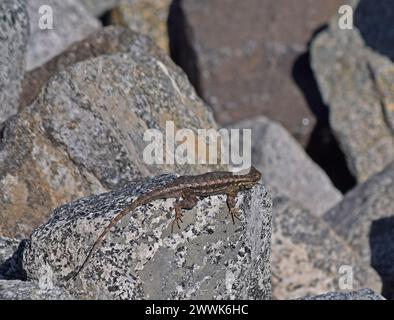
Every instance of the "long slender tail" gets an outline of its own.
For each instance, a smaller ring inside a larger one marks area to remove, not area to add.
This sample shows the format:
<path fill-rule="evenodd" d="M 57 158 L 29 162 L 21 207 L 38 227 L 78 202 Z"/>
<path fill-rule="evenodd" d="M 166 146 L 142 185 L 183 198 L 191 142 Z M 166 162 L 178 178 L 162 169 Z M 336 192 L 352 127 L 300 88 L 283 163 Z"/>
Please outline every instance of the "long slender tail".
<path fill-rule="evenodd" d="M 75 279 L 78 275 L 83 269 L 90 258 L 99 246 L 105 237 L 106 235 L 114 225 L 124 217 L 128 212 L 132 211 L 135 206 L 136 203 L 133 202 L 132 204 L 128 206 L 124 209 L 111 220 L 109 224 L 100 235 L 94 243 L 83 263 L 79 268 L 67 281 L 71 279 Z"/>

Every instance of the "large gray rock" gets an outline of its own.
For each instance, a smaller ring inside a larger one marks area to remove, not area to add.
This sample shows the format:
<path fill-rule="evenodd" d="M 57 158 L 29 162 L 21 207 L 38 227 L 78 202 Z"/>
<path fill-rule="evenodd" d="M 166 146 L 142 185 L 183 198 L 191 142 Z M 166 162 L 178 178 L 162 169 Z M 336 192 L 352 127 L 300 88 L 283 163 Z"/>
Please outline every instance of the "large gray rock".
<path fill-rule="evenodd" d="M 385 300 L 385 298 L 379 294 L 370 289 L 366 288 L 365 289 L 361 289 L 356 291 L 346 292 L 331 292 L 319 295 L 312 297 L 306 297 L 299 299 L 302 300 Z"/>
<path fill-rule="evenodd" d="M 343 289 L 340 285 L 342 281 L 347 285 L 353 285 L 352 289 L 360 289 L 368 286 L 379 293 L 381 288 L 381 280 L 374 270 L 354 251 L 350 247 L 344 240 L 337 236 L 333 230 L 321 219 L 285 197 L 279 197 L 273 198 L 273 221 L 271 255 L 273 298 L 278 299 L 292 299 L 308 295 L 315 295 L 330 291 L 337 291 Z M 351 266 L 353 276 L 352 281 L 350 272 L 345 275 L 346 266 Z"/>
<path fill-rule="evenodd" d="M 65 69 L 70 66 L 79 62 L 97 57 L 101 55 L 107 55 L 119 53 L 135 52 L 135 54 L 158 55 L 157 47 L 147 37 L 123 27 L 115 26 L 110 26 L 98 30 L 83 40 L 73 44 L 60 54 L 41 66 L 26 73 L 23 81 L 21 97 L 21 108 L 28 106 L 36 99 L 42 88 L 48 81 L 50 77 Z"/>
<path fill-rule="evenodd" d="M 78 0 L 29 0 L 27 2 L 30 21 L 30 38 L 28 43 L 27 56 L 27 70 L 31 70 L 41 65 L 60 53 L 70 45 L 75 42 L 83 39 L 101 26 L 100 22 L 90 14 Z M 39 14 L 39 8 L 44 5 L 51 6 L 53 14 L 53 29 L 40 29 L 39 22 L 43 14 Z"/>
<path fill-rule="evenodd" d="M 394 70 L 393 57 L 384 55 L 394 41 L 394 7 L 390 1 L 367 1 L 361 0 L 355 12 L 355 27 L 351 30 L 341 30 L 338 26 L 337 18 L 333 19 L 329 29 L 319 34 L 313 42 L 312 49 L 312 65 L 324 100 L 330 110 L 330 124 L 347 158 L 348 166 L 356 178 L 361 182 L 380 171 L 394 159 L 394 130 L 393 121 L 394 91 L 392 85 L 394 81 Z M 378 39 L 371 43 L 372 38 Z"/>
<path fill-rule="evenodd" d="M 174 59 L 186 72 L 199 93 L 212 107 L 219 123 L 225 125 L 261 114 L 279 122 L 305 146 L 308 141 L 316 120 L 301 89 L 297 86 L 296 81 L 308 86 L 313 82 L 306 54 L 308 43 L 314 32 L 337 11 L 343 0 L 329 0 L 318 2 L 311 0 L 296 1 L 280 0 L 226 0 L 177 0 L 173 2 L 169 21 L 171 53 Z M 318 107 L 320 101 L 311 99 L 312 108 Z"/>
<path fill-rule="evenodd" d="M 0 279 L 15 279 L 24 280 L 26 277 L 25 273 L 22 267 L 22 257 L 26 242 L 25 240 L 9 239 L 11 238 L 0 237 Z"/>
<path fill-rule="evenodd" d="M 279 192 L 292 200 L 301 204 L 313 214 L 319 216 L 335 205 L 342 199 L 342 195 L 334 186 L 323 170 L 312 161 L 294 138 L 279 124 L 264 117 L 259 117 L 255 119 L 242 121 L 231 126 L 233 128 L 252 129 L 252 162 L 255 166 L 263 175 L 270 193 L 275 194 Z"/>
<path fill-rule="evenodd" d="M 174 204 L 175 199 L 159 200 L 139 208 L 122 219 L 109 233 L 98 250 L 75 279 L 68 279 L 81 266 L 93 243 L 112 218 L 135 198 L 158 185 L 162 185 L 174 179 L 173 175 L 163 175 L 143 183 L 131 184 L 120 190 L 82 199 L 56 209 L 47 223 L 35 230 L 24 254 L 24 267 L 29 278 L 42 283 L 63 287 L 76 297 L 84 299 L 269 299 L 271 295 L 270 268 L 269 264 L 271 225 L 271 199 L 261 184 L 248 191 L 241 193 L 238 198 L 242 221 L 233 225 L 226 209 L 225 196 L 213 196 L 200 200 L 196 208 L 186 212 L 180 230 L 176 229 L 171 234 L 171 227 L 174 216 L 171 208 Z"/>
<path fill-rule="evenodd" d="M 354 251 L 358 252 L 361 256 L 365 265 L 371 265 L 379 274 L 382 279 L 383 285 L 383 295 L 388 298 L 394 298 L 394 186 L 394 161 L 387 168 L 380 173 L 372 177 L 362 184 L 358 186 L 346 195 L 342 202 L 327 212 L 324 216 L 325 221 L 334 229 L 337 234 L 343 238 L 350 244 Z"/>
<path fill-rule="evenodd" d="M 25 2 L 21 0 L 2 0 L 0 3 L 0 124 L 17 112 L 20 90 L 25 68 L 26 43 L 28 38 L 29 26 Z"/>
<path fill-rule="evenodd" d="M 161 50 L 157 49 L 148 38 L 120 32 L 123 36 L 113 41 L 123 41 L 122 50 L 79 62 L 52 76 L 33 104 L 6 123 L 0 150 L 0 234 L 11 237 L 28 236 L 32 230 L 46 220 L 51 210 L 56 207 L 87 195 L 99 193 L 122 186 L 129 181 L 146 176 L 170 172 L 185 173 L 201 173 L 217 168 L 217 166 L 199 165 L 148 165 L 143 158 L 143 151 L 149 143 L 142 140 L 147 129 L 157 129 L 165 136 L 166 121 L 174 121 L 175 129 L 186 128 L 193 130 L 216 128 L 211 112 L 198 97 L 186 77 Z M 188 145 L 190 152 L 197 150 Z"/>
<path fill-rule="evenodd" d="M 73 300 L 72 296 L 67 293 L 64 289 L 54 287 L 49 289 L 50 288 L 41 288 L 39 284 L 32 282 L 23 281 L 17 280 L 0 280 L 0 300 Z"/>

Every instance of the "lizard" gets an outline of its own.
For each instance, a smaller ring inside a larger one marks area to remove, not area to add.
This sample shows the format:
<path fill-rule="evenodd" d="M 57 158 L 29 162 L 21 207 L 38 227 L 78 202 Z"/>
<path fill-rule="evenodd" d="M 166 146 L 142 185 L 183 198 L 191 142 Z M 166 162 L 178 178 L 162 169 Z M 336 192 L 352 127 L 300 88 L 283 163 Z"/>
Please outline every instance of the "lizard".
<path fill-rule="evenodd" d="M 182 209 L 191 210 L 198 204 L 198 197 L 205 197 L 222 194 L 228 195 L 226 201 L 233 224 L 235 224 L 235 219 L 239 220 L 238 211 L 235 207 L 237 194 L 240 190 L 249 189 L 258 183 L 261 178 L 261 174 L 256 168 L 252 166 L 247 174 L 241 175 L 226 171 L 220 171 L 210 172 L 199 175 L 189 175 L 181 176 L 166 184 L 153 189 L 140 196 L 129 204 L 114 217 L 110 221 L 106 228 L 102 232 L 94 243 L 82 264 L 76 272 L 70 279 L 75 278 L 82 270 L 92 255 L 97 249 L 105 237 L 116 224 L 126 215 L 139 207 L 159 199 L 178 198 L 174 206 L 175 218 L 172 224 L 172 230 L 175 222 L 179 230 L 183 215 Z"/>

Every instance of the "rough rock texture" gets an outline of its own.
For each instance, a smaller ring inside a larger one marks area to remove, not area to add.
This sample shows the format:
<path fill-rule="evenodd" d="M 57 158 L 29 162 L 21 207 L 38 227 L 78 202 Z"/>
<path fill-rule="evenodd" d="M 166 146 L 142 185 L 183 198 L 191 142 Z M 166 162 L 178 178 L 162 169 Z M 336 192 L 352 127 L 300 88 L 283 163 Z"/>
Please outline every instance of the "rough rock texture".
<path fill-rule="evenodd" d="M 169 50 L 169 43 L 167 27 L 167 23 L 170 6 L 172 0 L 125 0 L 118 6 L 112 10 L 110 19 L 112 23 L 114 23 L 126 26 L 133 30 L 151 37 L 159 47 L 168 52 Z"/>
<path fill-rule="evenodd" d="M 22 267 L 22 255 L 26 244 L 26 240 L 9 239 L 11 238 L 0 237 L 0 279 L 13 279 L 24 280 L 26 277 L 25 273 Z"/>
<path fill-rule="evenodd" d="M 354 30 L 340 30 L 336 18 L 332 22 L 329 29 L 321 33 L 314 41 L 312 47 L 312 65 L 324 100 L 330 109 L 330 124 L 346 156 L 349 167 L 360 183 L 381 170 L 394 159 L 394 130 L 393 121 L 394 99 L 394 70 L 393 57 L 383 55 L 394 41 L 394 7 L 390 1 L 366 1 L 362 0 L 354 13 L 355 25 Z M 372 44 L 369 38 L 377 38 Z"/>
<path fill-rule="evenodd" d="M 144 36 L 122 27 L 116 26 L 110 26 L 96 31 L 86 38 L 72 45 L 59 55 L 55 57 L 43 65 L 26 73 L 23 81 L 20 106 L 22 108 L 31 104 L 41 91 L 42 87 L 46 84 L 50 77 L 76 63 L 102 55 L 106 55 L 124 52 L 125 53 L 132 51 L 137 53 L 143 51 L 145 55 L 157 54 L 157 49 L 150 40 Z"/>
<path fill-rule="evenodd" d="M 149 143 L 142 138 L 147 129 L 158 129 L 164 136 L 167 119 L 174 121 L 175 129 L 186 128 L 193 130 L 216 127 L 211 113 L 198 97 L 185 76 L 162 51 L 156 49 L 150 40 L 144 38 L 124 45 L 129 47 L 128 52 L 102 56 L 77 63 L 51 77 L 34 103 L 5 124 L 0 151 L 0 207 L 0 234 L 12 237 L 26 236 L 47 218 L 53 208 L 84 196 L 98 193 L 121 186 L 131 180 L 148 175 L 172 172 L 194 174 L 216 169 L 217 166 L 199 165 L 148 165 L 143 158 L 143 151 Z M 125 36 L 125 41 L 133 39 Z"/>
<path fill-rule="evenodd" d="M 327 212 L 324 216 L 325 221 L 342 237 L 350 244 L 353 249 L 361 255 L 365 265 L 371 265 L 379 274 L 382 279 L 383 285 L 383 295 L 388 298 L 394 298 L 394 186 L 394 161 L 385 170 L 371 178 L 348 193 L 339 204 Z"/>
<path fill-rule="evenodd" d="M 385 298 L 379 294 L 370 289 L 366 288 L 365 289 L 361 289 L 356 291 L 348 292 L 331 292 L 316 296 L 312 297 L 306 297 L 299 299 L 302 300 L 385 300 Z"/>
<path fill-rule="evenodd" d="M 89 14 L 87 10 L 76 0 L 29 0 L 27 2 L 30 21 L 30 38 L 27 51 L 27 70 L 31 70 L 39 66 L 47 61 L 61 52 L 74 42 L 81 40 L 97 29 L 101 26 L 100 22 L 95 18 Z M 39 22 L 44 15 L 39 13 L 39 8 L 43 5 L 48 5 L 52 8 L 53 16 L 53 29 L 40 29 Z"/>
<path fill-rule="evenodd" d="M 336 204 L 342 199 L 342 194 L 334 187 L 329 179 L 322 169 L 317 166 L 308 156 L 303 149 L 291 135 L 279 124 L 261 116 L 254 119 L 241 121 L 230 126 L 233 128 L 252 129 L 252 164 L 263 174 L 263 178 L 267 183 L 268 192 L 272 194 L 278 194 L 278 192 L 299 203 L 313 214 L 320 216 Z"/>
<path fill-rule="evenodd" d="M 123 1 L 124 2 L 126 0 L 79 0 L 91 14 L 95 16 L 99 16 L 105 13 L 105 11 L 109 10 L 113 8 L 121 2 Z"/>
<path fill-rule="evenodd" d="M 341 289 L 339 285 L 344 273 L 339 272 L 342 265 L 351 266 L 353 270 L 353 290 L 368 287 L 380 293 L 381 283 L 378 275 L 352 250 L 344 240 L 337 236 L 330 227 L 325 224 L 323 220 L 285 197 L 274 197 L 273 202 L 273 221 L 271 255 L 273 299 L 292 299 L 303 296 L 320 294 L 329 291 L 337 291 Z"/>
<path fill-rule="evenodd" d="M 337 11 L 343 0 L 331 0 L 318 2 L 311 0 L 298 1 L 278 0 L 224 0 L 175 0 L 173 4 L 169 20 L 171 53 L 174 59 L 186 72 L 199 93 L 212 107 L 219 123 L 226 124 L 258 115 L 264 115 L 283 124 L 302 144 L 306 144 L 315 122 L 314 116 L 310 110 L 303 94 L 295 82 L 310 81 L 311 74 L 307 58 L 303 57 L 307 49 L 307 43 L 315 31 Z M 319 101 L 313 101 L 314 107 Z M 297 80 L 292 79 L 297 73 Z"/>
<path fill-rule="evenodd" d="M 24 254 L 24 266 L 30 279 L 38 280 L 42 283 L 64 287 L 76 297 L 86 299 L 259 299 L 269 299 L 271 295 L 270 271 L 269 262 L 271 227 L 271 199 L 261 184 L 251 190 L 240 194 L 238 204 L 241 210 L 242 221 L 233 225 L 229 218 L 225 203 L 225 196 L 215 196 L 201 199 L 196 208 L 186 212 L 180 230 L 176 229 L 171 233 L 173 214 L 172 209 L 175 199 L 159 200 L 137 209 L 119 222 L 106 237 L 101 246 L 75 280 L 65 281 L 68 277 L 74 274 L 84 260 L 94 241 L 112 218 L 137 196 L 174 179 L 174 175 L 163 175 L 141 184 L 130 184 L 121 190 L 82 199 L 56 209 L 47 223 L 38 228 L 32 235 L 29 245 Z"/>
<path fill-rule="evenodd" d="M 28 17 L 24 1 L 20 0 L 2 0 L 0 3 L 0 125 L 8 118 L 16 113 L 19 101 L 19 96 L 21 89 L 21 84 L 25 68 L 25 61 L 26 45 L 29 30 Z"/>
<path fill-rule="evenodd" d="M 41 288 L 39 284 L 33 282 L 29 282 L 17 280 L 0 280 L 0 300 L 73 300 L 72 296 L 67 293 L 64 289 L 54 287 L 49 289 L 47 288 Z"/>

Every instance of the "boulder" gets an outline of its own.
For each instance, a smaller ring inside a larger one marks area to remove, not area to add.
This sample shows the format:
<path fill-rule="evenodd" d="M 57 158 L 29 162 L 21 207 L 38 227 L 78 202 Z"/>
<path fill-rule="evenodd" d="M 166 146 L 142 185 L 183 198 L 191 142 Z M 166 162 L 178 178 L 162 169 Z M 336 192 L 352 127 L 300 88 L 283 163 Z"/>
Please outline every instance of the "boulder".
<path fill-rule="evenodd" d="M 343 284 L 350 287 L 354 290 L 368 287 L 378 292 L 381 290 L 381 280 L 374 270 L 342 239 L 321 219 L 299 205 L 282 196 L 278 196 L 273 198 L 273 216 L 272 235 L 271 258 L 273 299 L 293 299 L 304 296 L 321 294 L 325 292 L 344 289 Z"/>
<path fill-rule="evenodd" d="M 268 191 L 274 195 L 279 193 L 300 204 L 314 215 L 321 216 L 329 209 L 335 205 L 342 199 L 342 195 L 334 186 L 323 170 L 310 159 L 301 146 L 287 131 L 283 126 L 276 122 L 261 116 L 254 119 L 246 120 L 236 123 L 230 126 L 231 128 L 252 129 L 252 162 L 257 169 L 263 174 L 263 177 L 267 184 Z"/>
<path fill-rule="evenodd" d="M 198 97 L 186 77 L 162 51 L 158 49 L 147 39 L 139 41 L 140 37 L 124 36 L 124 47 L 129 48 L 127 52 L 119 52 L 81 61 L 53 75 L 44 86 L 33 104 L 5 123 L 0 150 L 0 234 L 11 237 L 27 237 L 33 229 L 45 221 L 53 208 L 85 196 L 102 192 L 125 185 L 129 181 L 151 175 L 172 172 L 193 174 L 218 169 L 216 165 L 149 164 L 142 155 L 149 142 L 143 140 L 146 130 L 155 129 L 164 136 L 172 129 L 166 130 L 167 121 L 173 121 L 174 130 L 185 128 L 192 130 L 216 128 L 211 112 Z M 187 145 L 191 153 L 198 151 Z"/>
<path fill-rule="evenodd" d="M 349 168 L 358 181 L 362 182 L 380 171 L 394 159 L 394 131 L 393 120 L 394 92 L 393 88 L 394 78 L 394 70 L 393 57 L 385 54 L 394 41 L 394 6 L 387 1 L 361 1 L 353 1 L 355 26 L 350 30 L 341 30 L 338 25 L 338 16 L 333 19 L 328 29 L 317 36 L 312 45 L 312 65 L 324 101 L 330 108 L 330 124 L 346 157 Z M 378 39 L 371 43 L 372 38 Z"/>
<path fill-rule="evenodd" d="M 29 0 L 27 3 L 28 12 L 30 20 L 30 38 L 28 42 L 27 53 L 27 70 L 31 70 L 41 65 L 60 53 L 70 45 L 75 42 L 83 39 L 94 31 L 101 27 L 99 20 L 92 16 L 78 0 Z M 43 5 L 50 7 L 52 11 L 53 29 L 41 29 L 40 22 L 46 22 L 46 15 L 48 11 L 43 9 L 42 13 L 38 12 Z"/>
<path fill-rule="evenodd" d="M 340 236 L 347 241 L 352 248 L 356 252 L 361 256 L 364 265 L 371 265 L 379 274 L 382 279 L 383 285 L 383 289 L 382 294 L 387 298 L 394 298 L 394 185 L 394 162 L 393 162 L 382 171 L 355 188 L 347 194 L 341 202 L 330 210 L 324 215 L 324 219 L 335 231 Z"/>
<path fill-rule="evenodd" d="M 81 199 L 55 209 L 47 223 L 35 230 L 25 251 L 23 265 L 29 279 L 50 285 L 64 288 L 71 294 L 80 299 L 271 299 L 270 268 L 269 264 L 271 225 L 271 199 L 262 185 L 257 185 L 253 189 L 240 193 L 237 199 L 241 214 L 241 222 L 232 223 L 225 205 L 225 196 L 221 195 L 201 199 L 195 209 L 186 212 L 180 229 L 171 230 L 174 214 L 172 209 L 175 199 L 157 200 L 147 205 L 141 206 L 123 218 L 107 235 L 101 245 L 81 271 L 73 278 L 88 254 L 94 242 L 112 218 L 134 199 L 159 185 L 164 185 L 174 179 L 175 175 L 164 175 L 138 183 L 132 183 L 119 190 Z"/>
<path fill-rule="evenodd" d="M 125 53 L 132 52 L 136 55 L 140 54 L 151 55 L 158 55 L 159 53 L 154 43 L 145 36 L 122 27 L 118 26 L 110 26 L 95 31 L 84 39 L 73 44 L 60 54 L 41 66 L 34 69 L 26 73 L 23 81 L 20 106 L 20 109 L 30 105 L 36 98 L 44 85 L 48 82 L 49 78 L 54 75 L 70 66 L 79 62 L 97 57 L 101 55 L 107 55 L 119 53 Z"/>
<path fill-rule="evenodd" d="M 185 70 L 198 92 L 213 109 L 216 119 L 220 124 L 225 125 L 247 118 L 262 115 L 279 122 L 304 145 L 306 146 L 316 121 L 301 87 L 306 86 L 308 93 L 313 90 L 314 82 L 307 58 L 308 42 L 315 31 L 337 11 L 343 0 L 331 0 L 321 3 L 311 0 L 298 1 L 278 0 L 226 0 L 175 0 L 170 11 L 169 23 L 171 56 Z M 320 102 L 315 99 L 311 103 L 311 107 L 316 107 Z"/>
<path fill-rule="evenodd" d="M 29 25 L 27 12 L 25 2 L 21 0 L 2 0 L 0 4 L 0 138 L 1 136 L 1 124 L 9 117 L 17 113 L 20 91 L 25 68 L 25 64 L 26 44 L 28 39 L 29 29 Z"/>

